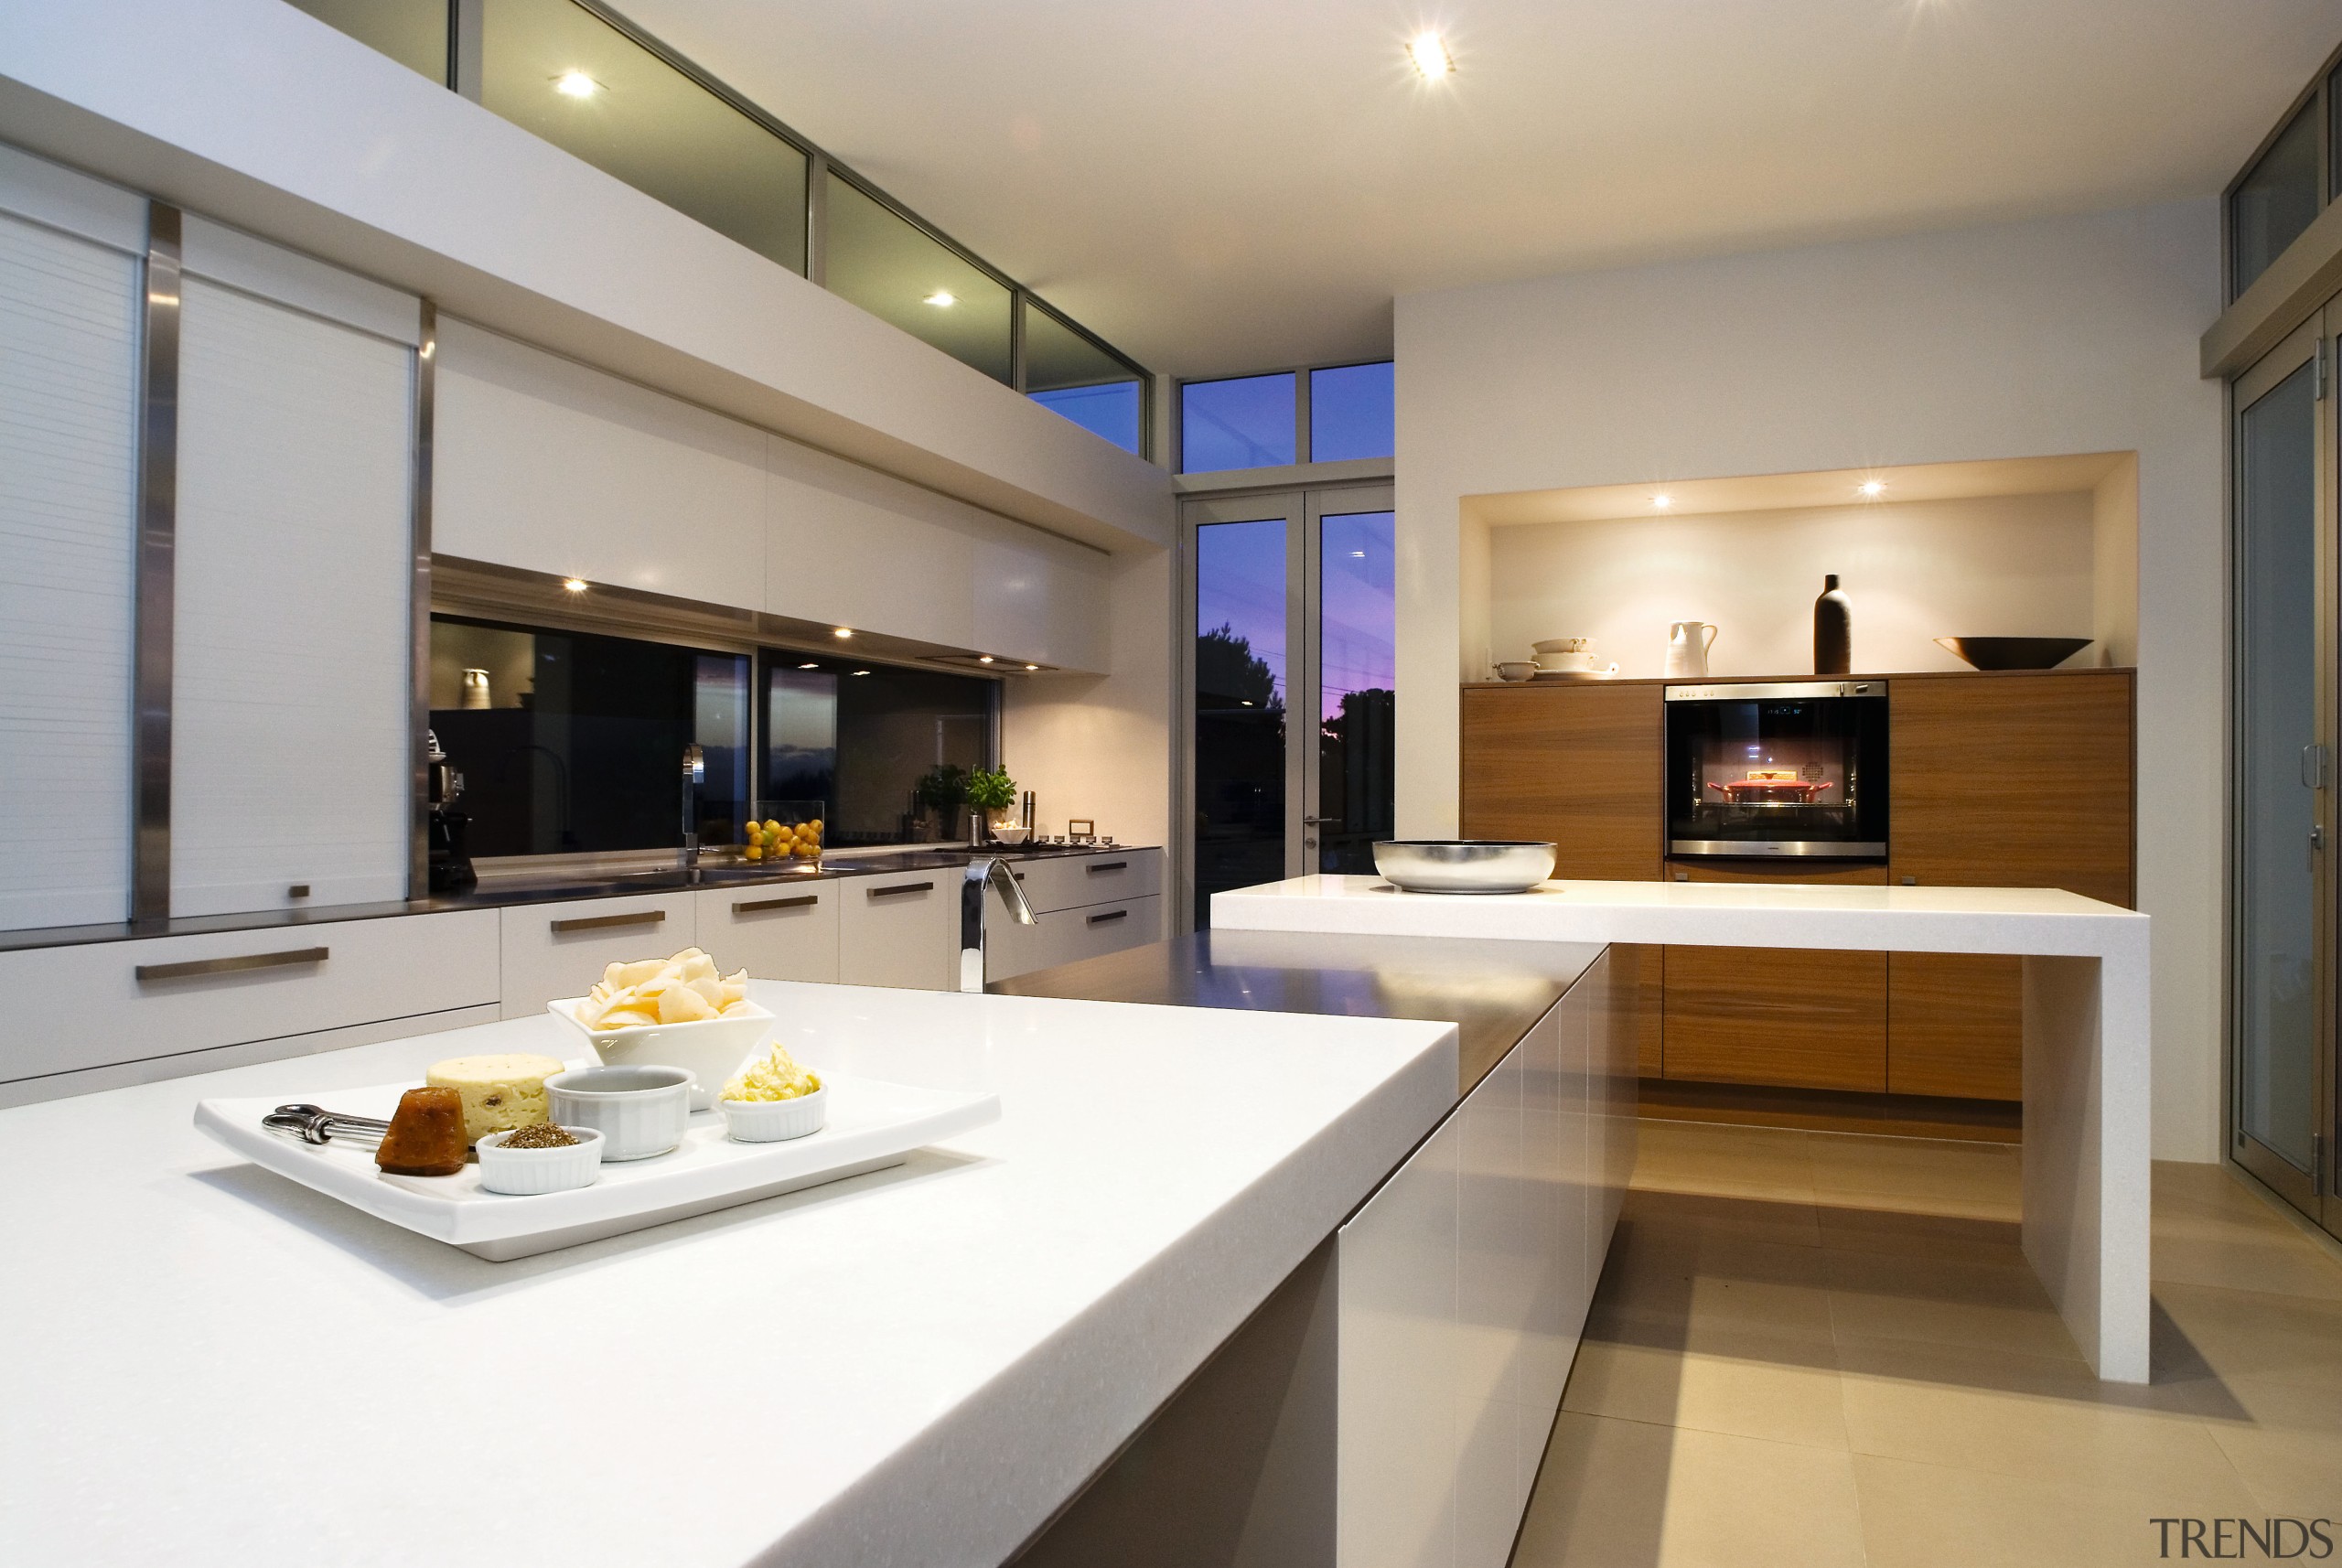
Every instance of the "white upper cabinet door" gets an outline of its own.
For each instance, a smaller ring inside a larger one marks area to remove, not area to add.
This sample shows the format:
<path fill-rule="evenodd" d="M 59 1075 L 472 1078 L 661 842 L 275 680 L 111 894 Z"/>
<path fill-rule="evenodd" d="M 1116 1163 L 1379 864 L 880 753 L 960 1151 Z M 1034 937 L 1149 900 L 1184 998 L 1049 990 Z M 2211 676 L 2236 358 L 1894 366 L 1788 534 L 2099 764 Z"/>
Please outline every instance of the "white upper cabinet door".
<path fill-rule="evenodd" d="M 1112 597 L 1110 558 L 1096 551 L 1004 521 L 998 536 L 981 542 L 976 550 L 975 642 L 981 651 L 1059 669 L 1103 672 L 1108 669 L 1107 610 Z"/>
<path fill-rule="evenodd" d="M 439 553 L 748 609 L 763 608 L 765 584 L 765 432 L 459 321 L 441 319 L 435 419 L 434 550 Z"/>
<path fill-rule="evenodd" d="M 976 544 L 964 521 L 973 509 L 774 435 L 768 440 L 766 610 L 964 649 L 974 643 L 973 591 Z"/>
<path fill-rule="evenodd" d="M 176 563 L 172 795 L 172 913 L 180 916 L 400 898 L 406 895 L 410 850 L 412 347 L 190 276 L 182 317 Z"/>
<path fill-rule="evenodd" d="M 0 929 L 120 921 L 129 914 L 132 652 L 139 264 L 134 255 L 0 212 Z"/>

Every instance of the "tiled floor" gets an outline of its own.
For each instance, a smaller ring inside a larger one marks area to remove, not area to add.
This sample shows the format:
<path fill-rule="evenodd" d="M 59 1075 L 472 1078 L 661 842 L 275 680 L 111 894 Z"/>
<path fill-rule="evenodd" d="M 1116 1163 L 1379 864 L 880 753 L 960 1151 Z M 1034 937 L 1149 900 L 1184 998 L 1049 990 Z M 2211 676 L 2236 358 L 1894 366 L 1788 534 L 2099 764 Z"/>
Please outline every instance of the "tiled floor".
<path fill-rule="evenodd" d="M 1832 1568 L 1843 1563 L 1891 1568 L 2087 1568 L 2183 1560 L 2177 1526 L 2165 1559 L 2154 1518 L 2326 1519 L 2342 1552 L 2342 1267 L 2218 1166 L 2157 1165 L 2154 1175 L 2154 1382 L 2145 1389 L 2099 1383 L 2090 1374 L 2018 1250 L 2018 1152 L 2015 1147 L 1645 1121 L 1637 1176 L 1513 1561 L 1517 1568 Z"/>

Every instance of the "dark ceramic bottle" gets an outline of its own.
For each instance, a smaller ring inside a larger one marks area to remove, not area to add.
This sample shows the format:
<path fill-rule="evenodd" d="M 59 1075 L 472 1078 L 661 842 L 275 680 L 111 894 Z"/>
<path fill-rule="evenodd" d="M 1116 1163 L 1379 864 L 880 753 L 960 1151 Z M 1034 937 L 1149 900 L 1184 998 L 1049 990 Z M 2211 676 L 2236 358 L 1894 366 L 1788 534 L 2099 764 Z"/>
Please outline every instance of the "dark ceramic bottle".
<path fill-rule="evenodd" d="M 1838 575 L 1832 574 L 1825 575 L 1825 591 L 1815 600 L 1813 637 L 1814 672 L 1818 674 L 1843 674 L 1851 672 L 1851 603 L 1839 587 Z"/>

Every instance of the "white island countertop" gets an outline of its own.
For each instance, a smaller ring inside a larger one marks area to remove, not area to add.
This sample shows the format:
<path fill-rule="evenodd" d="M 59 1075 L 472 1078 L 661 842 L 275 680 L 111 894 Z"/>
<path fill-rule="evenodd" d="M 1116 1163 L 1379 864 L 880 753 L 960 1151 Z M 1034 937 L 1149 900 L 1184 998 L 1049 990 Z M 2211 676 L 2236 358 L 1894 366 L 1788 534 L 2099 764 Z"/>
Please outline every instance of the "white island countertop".
<path fill-rule="evenodd" d="M 569 1567 L 770 1563 L 996 1564 L 1042 1525 L 1455 1104 L 1456 1031 L 1446 1025 L 757 983 L 795 1050 L 817 1068 L 999 1092 L 1002 1121 L 878 1173 L 568 1250 L 497 1264 L 394 1228 L 242 1162 L 191 1126 L 198 1098 L 269 1094 L 333 1105 L 335 1090 L 410 1079 L 443 1057 L 517 1048 L 575 1056 L 575 1036 L 543 1016 L 0 1111 L 8 1289 L 1 1294 L 0 1560 L 13 1566 L 557 1563 Z"/>
<path fill-rule="evenodd" d="M 2087 1359 L 2109 1380 L 2145 1382 L 2149 1369 L 2150 920 L 2145 915 L 2057 889 L 1557 880 L 1513 896 L 1404 893 L 1376 877 L 1319 875 L 1215 894 L 1210 913 L 1215 929 L 1322 932 L 1402 937 L 2019 955 L 2023 959 L 2024 1248 Z"/>
<path fill-rule="evenodd" d="M 2149 919 L 2143 914 L 2058 889 L 1979 887 L 1556 880 L 1518 895 L 1479 896 L 1408 893 L 1371 875 L 1313 875 L 1215 895 L 1211 908 L 1216 928 L 1578 941 L 2090 956 L 2145 955 Z"/>

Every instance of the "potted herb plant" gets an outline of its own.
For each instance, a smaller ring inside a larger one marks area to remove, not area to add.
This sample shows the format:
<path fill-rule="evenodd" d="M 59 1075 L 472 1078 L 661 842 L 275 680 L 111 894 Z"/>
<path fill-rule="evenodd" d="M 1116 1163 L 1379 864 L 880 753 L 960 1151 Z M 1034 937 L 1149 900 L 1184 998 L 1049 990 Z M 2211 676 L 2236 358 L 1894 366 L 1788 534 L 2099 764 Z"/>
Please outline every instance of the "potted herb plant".
<path fill-rule="evenodd" d="M 999 829 L 1012 825 L 1008 817 L 1016 801 L 1016 787 L 1014 779 L 1002 768 L 980 769 L 967 775 L 964 798 L 976 813 L 983 831 L 979 842 L 996 836 Z"/>

